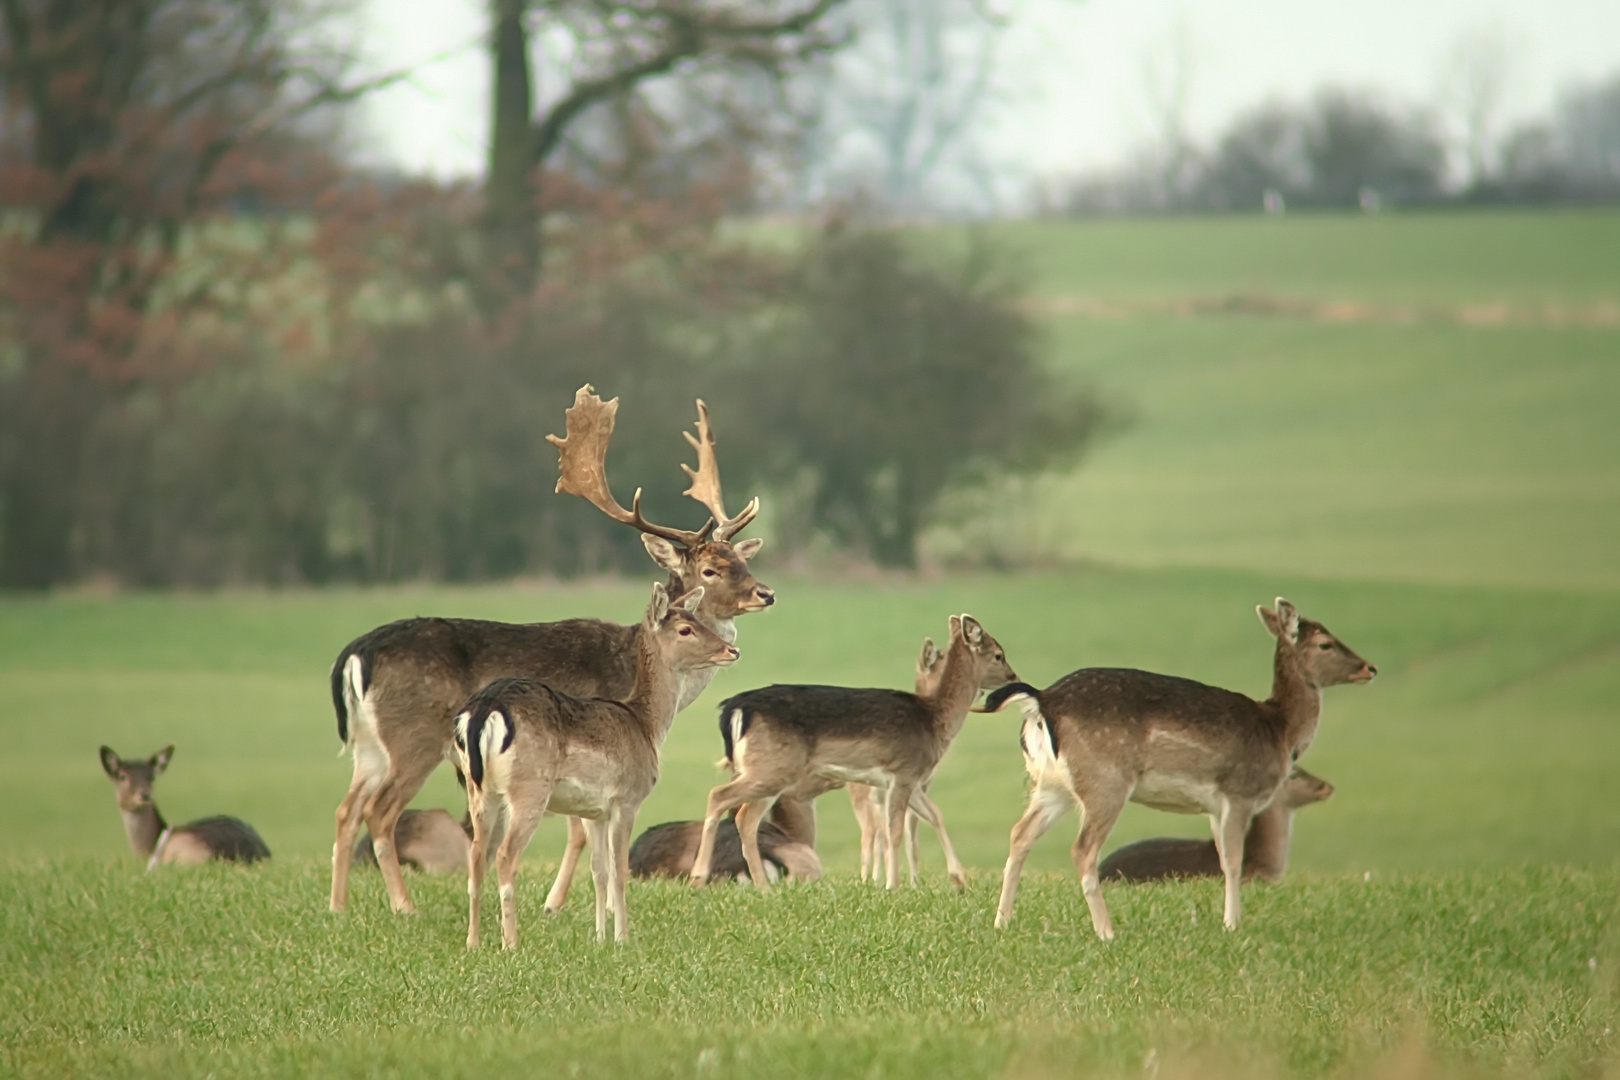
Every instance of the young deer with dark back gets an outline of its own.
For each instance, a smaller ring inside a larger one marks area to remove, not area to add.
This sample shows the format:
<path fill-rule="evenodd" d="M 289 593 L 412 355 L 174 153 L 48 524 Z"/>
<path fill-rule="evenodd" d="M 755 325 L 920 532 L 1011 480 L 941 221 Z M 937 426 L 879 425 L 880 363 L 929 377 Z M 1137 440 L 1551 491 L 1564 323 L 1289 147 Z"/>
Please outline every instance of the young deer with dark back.
<path fill-rule="evenodd" d="M 1271 803 L 1253 817 L 1244 840 L 1242 880 L 1246 882 L 1257 878 L 1274 883 L 1281 880 L 1287 868 L 1295 811 L 1305 806 L 1328 800 L 1335 792 L 1332 784 L 1296 767 Z M 1156 837 L 1120 847 L 1103 860 L 1098 871 L 1100 881 L 1150 882 L 1173 878 L 1221 877 L 1223 873 L 1216 843 L 1184 838 Z"/>
<path fill-rule="evenodd" d="M 880 840 L 885 815 L 883 790 L 871 785 L 852 783 L 847 786 L 860 834 L 860 880 L 875 880 L 883 874 L 883 846 Z M 916 666 L 915 693 L 924 698 L 933 696 L 937 691 L 944 667 L 944 657 L 931 638 L 926 638 Z M 906 815 L 905 848 L 911 881 L 915 882 L 920 872 L 918 835 L 922 817 L 909 807 Z M 953 848 L 941 824 L 935 824 L 949 865 L 957 866 Z M 920 793 L 926 797 L 928 792 L 924 788 Z M 957 884 L 965 884 L 965 876 Z"/>
<path fill-rule="evenodd" d="M 695 617 L 703 596 L 702 586 L 672 603 L 662 585 L 656 585 L 637 640 L 636 673 L 631 691 L 623 701 L 578 698 L 531 679 L 499 679 L 477 692 L 454 719 L 454 761 L 465 778 L 474 832 L 469 856 L 469 949 L 478 946 L 481 890 L 490 845 L 498 845 L 496 864 L 501 902 L 503 946 L 516 947 L 515 874 L 519 858 L 547 809 L 586 820 L 596 892 L 597 939 L 606 939 L 606 909 L 611 899 L 617 941 L 628 938 L 625 886 L 631 832 L 637 810 L 658 779 L 660 748 L 676 714 L 683 675 L 700 669 L 731 664 L 739 651 Z"/>
<path fill-rule="evenodd" d="M 1161 810 L 1209 815 L 1225 881 L 1224 924 L 1234 930 L 1241 918 L 1240 884 L 1246 831 L 1253 816 L 1272 801 L 1298 758 L 1312 742 L 1319 722 L 1323 687 L 1371 681 L 1377 671 L 1318 623 L 1301 618 L 1292 604 L 1278 597 L 1275 609 L 1256 608 L 1264 625 L 1275 638 L 1273 695 L 1265 702 L 1186 679 L 1129 669 L 1080 669 L 1042 690 L 1020 683 L 1002 687 L 988 698 L 984 710 L 991 713 L 1017 697 L 1026 715 L 1021 733 L 1026 769 L 1034 783 L 1029 808 L 1013 829 L 995 925 L 1004 927 L 1011 918 L 1020 874 L 1032 844 L 1071 806 L 1080 805 L 1083 820 L 1073 853 L 1096 934 L 1107 941 L 1114 933 L 1098 882 L 1098 855 L 1127 800 Z"/>
<path fill-rule="evenodd" d="M 215 816 L 199 819 L 178 827 L 169 827 L 156 806 L 153 796 L 153 782 L 166 768 L 175 750 L 171 744 L 148 759 L 122 759 L 106 745 L 99 748 L 102 767 L 115 786 L 117 799 L 131 847 L 137 856 L 147 860 L 147 870 L 162 864 L 195 864 L 213 860 L 251 862 L 270 857 L 270 851 L 258 833 L 248 824 L 232 816 Z"/>
<path fill-rule="evenodd" d="M 351 642 L 338 656 L 330 676 L 339 736 L 354 755 L 353 780 L 337 811 L 330 906 L 335 912 L 346 907 L 351 853 L 363 818 L 369 830 L 393 910 L 413 911 L 392 840 L 399 817 L 437 765 L 448 756 L 455 713 L 475 690 L 501 677 L 535 678 L 558 690 L 583 697 L 624 699 L 635 682 L 642 623 L 628 626 L 594 619 L 573 619 L 550 623 L 512 624 L 469 619 L 417 618 L 384 625 Z M 758 513 L 758 499 L 750 501 L 735 518 L 725 514 L 707 408 L 699 401 L 698 437 L 686 436 L 699 452 L 698 469 L 683 466 L 693 481 L 686 493 L 711 511 L 709 522 L 695 533 L 646 522 L 640 511 L 640 489 L 626 511 L 613 497 L 604 473 L 619 399 L 602 402 L 587 384 L 566 413 L 566 437 L 547 436 L 560 451 L 559 492 L 581 496 L 615 520 L 639 529 L 650 556 L 670 573 L 668 591 L 681 596 L 702 585 L 705 591 L 697 619 L 727 641 L 735 640 L 735 618 L 771 606 L 775 593 L 755 578 L 747 566 L 763 541 L 730 542 Z M 562 907 L 586 836 L 582 825 L 571 820 L 568 847 L 547 904 L 549 911 Z M 678 687 L 678 708 L 684 708 L 708 686 L 713 668 L 689 672 Z"/>
<path fill-rule="evenodd" d="M 704 883 L 709 875 L 720 816 L 734 809 L 743 850 L 755 885 L 767 884 L 756 838 L 757 825 L 772 801 L 785 791 L 805 791 L 814 784 L 864 783 L 887 790 L 887 886 L 898 885 L 896 853 L 902 845 L 906 810 L 911 807 L 941 828 L 942 818 L 922 791 L 965 719 L 967 711 L 981 689 L 994 688 L 1016 678 L 999 644 L 969 615 L 951 617 L 951 634 L 939 687 L 929 698 L 894 690 L 805 685 L 777 685 L 734 696 L 720 706 L 720 729 L 734 779 L 711 790 L 701 843 L 692 874 L 695 885 Z M 953 881 L 962 877 L 961 866 L 951 858 Z"/>

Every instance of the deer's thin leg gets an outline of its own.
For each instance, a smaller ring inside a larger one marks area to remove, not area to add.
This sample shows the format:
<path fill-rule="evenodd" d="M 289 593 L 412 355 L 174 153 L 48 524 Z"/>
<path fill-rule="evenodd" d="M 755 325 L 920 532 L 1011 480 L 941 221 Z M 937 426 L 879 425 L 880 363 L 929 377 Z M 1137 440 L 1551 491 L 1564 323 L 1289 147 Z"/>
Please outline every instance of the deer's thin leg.
<path fill-rule="evenodd" d="M 515 898 L 515 875 L 521 857 L 543 816 L 545 803 L 550 794 L 549 785 L 541 793 L 541 799 L 537 806 L 525 801 L 521 808 L 508 805 L 506 819 L 506 832 L 497 854 L 497 865 L 502 917 L 502 948 L 511 949 L 517 947 L 517 920 Z"/>
<path fill-rule="evenodd" d="M 606 941 L 606 919 L 610 884 L 608 871 L 610 852 L 608 825 L 604 820 L 588 819 L 582 822 L 587 832 L 589 845 L 595 900 L 595 916 L 596 936 L 598 941 Z"/>
<path fill-rule="evenodd" d="M 886 887 L 892 889 L 899 886 L 899 860 L 904 844 L 906 814 L 913 789 L 897 781 L 889 789 L 886 801 L 887 820 L 885 856 L 888 861 L 886 869 Z"/>
<path fill-rule="evenodd" d="M 742 851 L 753 883 L 759 887 L 767 887 L 769 883 L 758 843 L 758 829 L 769 807 L 769 800 L 755 800 L 742 805 L 737 809 L 734 822 L 738 832 Z"/>
<path fill-rule="evenodd" d="M 907 809 L 904 843 L 905 851 L 908 861 L 911 879 L 914 884 L 920 875 L 920 859 L 919 832 L 921 820 L 914 810 Z"/>
<path fill-rule="evenodd" d="M 1003 882 L 995 918 L 995 927 L 1004 928 L 1011 919 L 1022 868 L 1033 845 L 1075 802 L 1066 790 L 1038 786 L 1032 791 L 1029 808 L 1011 830 L 1008 858 L 1004 868 Z"/>
<path fill-rule="evenodd" d="M 860 875 L 863 882 L 876 877 L 877 868 L 874 864 L 878 838 L 878 830 L 874 804 L 875 789 L 866 784 L 848 784 L 848 790 L 860 833 Z"/>
<path fill-rule="evenodd" d="M 556 878 L 545 903 L 547 914 L 559 913 L 565 905 L 580 856 L 587 844 L 587 836 L 585 826 L 579 818 L 569 817 L 567 821 L 567 840 L 564 855 Z"/>
<path fill-rule="evenodd" d="M 909 840 L 914 863 L 917 845 L 917 832 L 922 820 L 927 820 L 937 833 L 946 859 L 949 878 L 957 887 L 965 887 L 965 870 L 954 850 L 947 833 L 942 813 L 926 792 L 919 789 L 912 796 L 908 821 Z"/>
<path fill-rule="evenodd" d="M 785 780 L 780 782 L 774 777 L 752 777 L 745 775 L 713 788 L 709 796 L 702 837 L 692 870 L 693 885 L 702 885 L 707 882 L 712 866 L 714 843 L 722 815 L 750 801 L 772 798 L 791 785 Z"/>
<path fill-rule="evenodd" d="M 400 815 L 420 789 L 441 759 L 436 756 L 421 755 L 419 760 L 407 754 L 400 754 L 389 760 L 389 772 L 366 803 L 363 814 L 373 839 L 373 847 L 393 909 L 401 913 L 411 913 L 415 910 L 404 881 L 395 846 L 395 829 Z"/>
<path fill-rule="evenodd" d="M 335 839 L 333 851 L 330 911 L 337 912 L 344 910 L 347 903 L 349 877 L 353 850 L 357 837 L 365 806 L 380 779 L 366 775 L 357 767 L 351 786 L 335 813 Z"/>
<path fill-rule="evenodd" d="M 493 819 L 498 809 L 482 795 L 469 792 L 469 812 L 473 825 L 473 835 L 468 854 L 468 883 L 469 913 L 467 943 L 469 949 L 476 949 L 480 943 L 481 892 L 488 864 L 488 854 L 492 841 L 499 844 L 499 838 L 491 837 L 495 831 Z"/>
<path fill-rule="evenodd" d="M 1241 918 L 1241 883 L 1245 837 L 1251 815 L 1248 804 L 1239 805 L 1224 800 L 1219 820 L 1212 818 L 1212 829 L 1224 876 L 1224 925 L 1227 930 L 1236 930 Z"/>
<path fill-rule="evenodd" d="M 628 914 L 626 898 L 626 882 L 629 875 L 628 856 L 634 819 L 632 812 L 624 808 L 615 808 L 609 830 L 610 852 L 609 864 L 611 896 L 614 914 L 615 940 L 621 942 L 628 940 Z"/>
<path fill-rule="evenodd" d="M 1072 852 L 1095 931 L 1100 939 L 1107 941 L 1114 938 L 1110 916 L 1103 897 L 1097 871 L 1098 860 L 1101 849 L 1127 800 L 1120 793 L 1112 791 L 1095 791 L 1082 796 L 1083 822 Z"/>

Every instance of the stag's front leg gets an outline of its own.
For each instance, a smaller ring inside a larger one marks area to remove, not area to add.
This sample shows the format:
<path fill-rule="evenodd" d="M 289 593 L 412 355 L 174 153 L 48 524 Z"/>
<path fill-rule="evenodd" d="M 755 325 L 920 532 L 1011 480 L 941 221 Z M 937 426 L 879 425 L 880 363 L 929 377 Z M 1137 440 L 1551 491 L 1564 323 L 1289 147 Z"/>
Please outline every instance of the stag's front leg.
<path fill-rule="evenodd" d="M 565 905 L 580 856 L 587 844 L 587 835 L 583 820 L 573 817 L 567 817 L 567 841 L 564 855 L 552 888 L 549 893 L 545 905 L 548 914 L 558 914 Z"/>

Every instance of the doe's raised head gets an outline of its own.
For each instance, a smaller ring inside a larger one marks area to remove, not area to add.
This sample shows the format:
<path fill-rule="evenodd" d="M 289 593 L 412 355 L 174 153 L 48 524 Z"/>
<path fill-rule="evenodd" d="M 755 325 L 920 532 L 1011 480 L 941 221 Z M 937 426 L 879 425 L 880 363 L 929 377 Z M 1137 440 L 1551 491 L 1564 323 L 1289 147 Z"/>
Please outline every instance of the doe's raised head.
<path fill-rule="evenodd" d="M 1268 631 L 1278 640 L 1280 650 L 1286 649 L 1296 658 L 1303 672 L 1313 685 L 1319 688 L 1347 683 L 1363 683 L 1371 681 L 1377 674 L 1377 667 L 1364 660 L 1320 623 L 1301 616 L 1296 608 L 1286 598 L 1276 597 L 1273 610 L 1257 605 L 1257 613 Z"/>
<path fill-rule="evenodd" d="M 174 752 L 174 746 L 170 744 L 147 759 L 122 759 L 110 747 L 103 745 L 98 753 L 104 772 L 114 782 L 120 809 L 130 813 L 149 807 L 153 803 L 152 788 L 155 778 L 165 770 Z"/>

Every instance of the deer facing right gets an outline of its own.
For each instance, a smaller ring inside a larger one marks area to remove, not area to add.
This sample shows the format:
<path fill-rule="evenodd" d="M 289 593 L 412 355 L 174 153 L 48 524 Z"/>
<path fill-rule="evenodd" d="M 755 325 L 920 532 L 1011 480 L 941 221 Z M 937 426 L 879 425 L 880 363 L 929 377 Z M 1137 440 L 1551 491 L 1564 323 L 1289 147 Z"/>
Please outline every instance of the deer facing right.
<path fill-rule="evenodd" d="M 990 694 L 984 711 L 994 711 L 1016 697 L 1026 715 L 1021 734 L 1026 770 L 1034 784 L 1027 812 L 1014 826 L 994 925 L 1001 928 L 1010 921 L 1022 867 L 1033 844 L 1069 808 L 1079 805 L 1083 823 L 1072 851 L 1096 934 L 1106 941 L 1115 936 L 1099 884 L 1098 855 L 1127 800 L 1176 813 L 1208 814 L 1225 879 L 1224 925 L 1231 931 L 1241 920 L 1240 884 L 1246 831 L 1253 816 L 1274 799 L 1298 757 L 1311 745 L 1320 719 L 1323 687 L 1371 681 L 1377 671 L 1318 622 L 1303 619 L 1292 604 L 1279 596 L 1275 609 L 1256 608 L 1262 622 L 1275 639 L 1273 693 L 1266 701 L 1181 678 L 1130 669 L 1080 669 L 1042 690 L 1018 682 Z"/>
<path fill-rule="evenodd" d="M 704 594 L 701 587 L 672 602 L 661 583 L 655 587 L 637 641 L 637 666 L 634 687 L 623 701 L 575 697 L 531 679 L 499 679 L 474 694 L 454 720 L 454 761 L 466 780 L 473 837 L 468 857 L 469 889 L 468 948 L 479 945 L 480 898 L 489 847 L 497 844 L 496 863 L 501 901 L 503 946 L 516 947 L 515 877 L 517 862 L 547 810 L 585 820 L 596 892 L 597 939 L 606 938 L 606 909 L 611 900 L 617 941 L 629 937 L 625 893 L 631 832 L 637 811 L 658 779 L 660 749 L 677 712 L 683 674 L 705 668 L 731 664 L 739 651 L 696 618 Z"/>
<path fill-rule="evenodd" d="M 888 888 L 898 886 L 896 854 L 901 848 L 908 806 L 939 824 L 939 812 L 922 792 L 955 736 L 980 690 L 1000 686 L 1016 678 L 998 642 L 969 615 L 951 617 L 951 635 L 939 687 L 931 698 L 896 690 L 807 685 L 778 685 L 738 694 L 720 705 L 720 729 L 734 779 L 711 790 L 692 881 L 699 886 L 708 879 L 720 817 L 733 809 L 752 880 L 761 887 L 767 883 L 754 832 L 772 802 L 785 792 L 804 792 L 817 783 L 824 789 L 853 781 L 887 789 L 887 820 L 885 832 Z M 959 865 L 951 866 L 953 880 L 962 873 Z"/>

